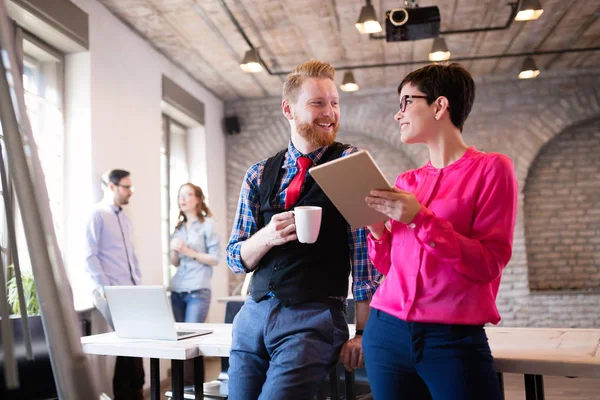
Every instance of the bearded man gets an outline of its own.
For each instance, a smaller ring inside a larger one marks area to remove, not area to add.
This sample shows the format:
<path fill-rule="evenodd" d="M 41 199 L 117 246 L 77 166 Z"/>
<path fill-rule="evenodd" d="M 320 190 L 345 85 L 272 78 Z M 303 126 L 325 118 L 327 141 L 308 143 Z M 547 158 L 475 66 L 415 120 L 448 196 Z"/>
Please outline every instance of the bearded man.
<path fill-rule="evenodd" d="M 227 249 L 227 263 L 234 273 L 241 274 L 253 271 L 249 297 L 234 320 L 229 373 L 229 399 L 234 400 L 303 400 L 313 398 L 330 370 L 341 359 L 348 370 L 363 367 L 362 330 L 368 318 L 370 300 L 378 286 L 380 276 L 368 259 L 365 228 L 352 229 L 308 173 L 308 168 L 356 152 L 357 148 L 335 142 L 340 120 L 339 95 L 334 81 L 335 71 L 330 64 L 311 59 L 297 67 L 287 76 L 283 86 L 282 112 L 290 124 L 291 136 L 288 147 L 267 160 L 263 160 L 250 167 L 243 181 L 235 219 Z M 293 210 L 295 206 L 322 206 L 322 219 L 317 242 L 304 245 L 297 240 Z M 349 340 L 346 312 L 349 274 L 355 301 L 357 335 Z"/>

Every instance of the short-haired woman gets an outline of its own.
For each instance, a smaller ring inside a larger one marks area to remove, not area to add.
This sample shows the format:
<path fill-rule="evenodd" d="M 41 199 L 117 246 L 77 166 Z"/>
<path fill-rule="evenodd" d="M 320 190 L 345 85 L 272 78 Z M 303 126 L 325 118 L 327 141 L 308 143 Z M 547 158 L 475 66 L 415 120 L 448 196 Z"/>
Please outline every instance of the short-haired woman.
<path fill-rule="evenodd" d="M 429 151 L 429 162 L 423 167 L 400 174 L 392 191 L 371 191 L 366 201 L 369 206 L 389 216 L 389 223 L 369 226 L 369 255 L 375 267 L 386 277 L 372 299 L 370 316 L 364 332 L 363 346 L 369 382 L 376 400 L 425 399 L 495 400 L 502 397 L 484 327 L 486 323 L 499 323 L 500 317 L 495 302 L 503 269 L 510 260 L 517 205 L 517 185 L 512 161 L 502 154 L 482 152 L 464 143 L 461 130 L 474 102 L 475 84 L 469 73 L 458 64 L 426 66 L 407 75 L 398 88 L 400 108 L 395 117 L 398 122 L 402 142 L 408 145 L 425 144 Z"/>

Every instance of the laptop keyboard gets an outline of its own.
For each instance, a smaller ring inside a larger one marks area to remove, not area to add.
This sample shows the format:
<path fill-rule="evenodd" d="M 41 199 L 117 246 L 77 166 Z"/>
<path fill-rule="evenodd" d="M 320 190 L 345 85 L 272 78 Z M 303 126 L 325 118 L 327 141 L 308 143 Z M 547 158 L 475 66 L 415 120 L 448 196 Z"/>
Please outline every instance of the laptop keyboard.
<path fill-rule="evenodd" d="M 180 337 L 182 336 L 191 334 L 195 333 L 194 331 L 190 331 L 186 332 L 182 331 L 177 331 L 177 336 Z"/>

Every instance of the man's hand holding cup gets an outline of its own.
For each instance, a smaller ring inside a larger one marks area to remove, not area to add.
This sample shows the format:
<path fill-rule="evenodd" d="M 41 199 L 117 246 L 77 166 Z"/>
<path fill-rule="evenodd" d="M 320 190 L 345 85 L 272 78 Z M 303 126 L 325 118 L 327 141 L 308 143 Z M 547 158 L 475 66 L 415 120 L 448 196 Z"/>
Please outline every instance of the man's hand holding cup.
<path fill-rule="evenodd" d="M 296 232 L 296 228 L 293 211 L 286 211 L 286 212 L 275 214 L 271 219 L 265 230 L 267 244 L 272 247 L 281 245 L 293 240 L 297 240 Z"/>

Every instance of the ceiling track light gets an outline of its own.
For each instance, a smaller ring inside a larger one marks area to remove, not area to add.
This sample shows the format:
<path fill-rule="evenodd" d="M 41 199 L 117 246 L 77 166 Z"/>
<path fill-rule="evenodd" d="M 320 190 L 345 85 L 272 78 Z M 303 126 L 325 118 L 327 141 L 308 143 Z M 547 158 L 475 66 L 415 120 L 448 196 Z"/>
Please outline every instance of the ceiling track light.
<path fill-rule="evenodd" d="M 257 73 L 262 71 L 263 67 L 258 54 L 258 49 L 252 48 L 246 52 L 243 60 L 241 64 L 240 63 L 240 67 L 244 72 L 251 73 Z"/>
<path fill-rule="evenodd" d="M 371 0 L 366 0 L 366 5 L 362 7 L 359 17 L 355 25 L 358 31 L 362 34 L 369 34 L 378 33 L 382 31 L 381 25 L 378 21 L 376 13 L 374 8 L 371 4 Z"/>
<path fill-rule="evenodd" d="M 529 79 L 537 77 L 540 73 L 540 71 L 532 56 L 524 59 L 520 72 L 518 76 L 519 79 Z"/>
<path fill-rule="evenodd" d="M 539 0 L 520 0 L 519 5 L 518 12 L 515 17 L 515 21 L 527 21 L 536 20 L 540 17 L 543 12 L 541 5 Z"/>
<path fill-rule="evenodd" d="M 451 53 L 448 49 L 444 37 L 438 37 L 434 38 L 433 45 L 428 57 L 430 61 L 435 62 L 446 61 L 450 59 Z"/>
<path fill-rule="evenodd" d="M 346 71 L 343 78 L 342 84 L 340 85 L 340 89 L 345 92 L 353 92 L 359 90 L 359 88 L 358 84 L 357 84 L 352 71 Z"/>

